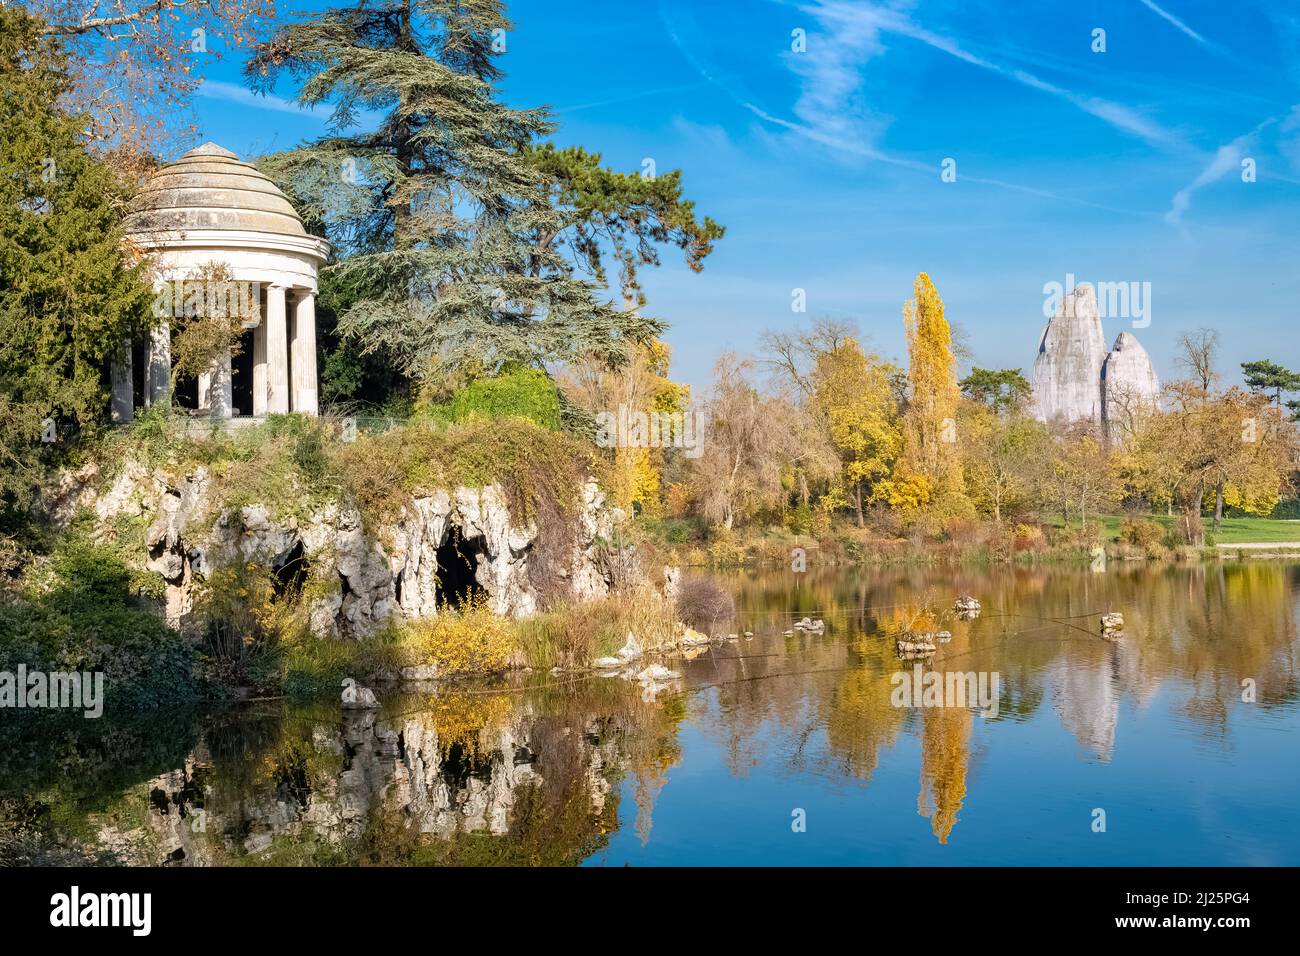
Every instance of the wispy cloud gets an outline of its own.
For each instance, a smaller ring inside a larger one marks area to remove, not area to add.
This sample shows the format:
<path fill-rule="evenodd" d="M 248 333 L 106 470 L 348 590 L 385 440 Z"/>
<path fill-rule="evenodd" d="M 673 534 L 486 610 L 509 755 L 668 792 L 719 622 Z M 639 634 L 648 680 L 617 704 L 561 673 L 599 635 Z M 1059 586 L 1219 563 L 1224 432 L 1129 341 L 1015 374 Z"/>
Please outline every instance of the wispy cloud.
<path fill-rule="evenodd" d="M 796 54 L 790 58 L 794 70 L 806 80 L 794 109 L 797 121 L 779 117 L 732 88 L 682 40 L 663 6 L 660 12 L 671 39 L 696 72 L 762 121 L 796 134 L 799 138 L 841 153 L 938 177 L 938 166 L 932 161 L 922 161 L 890 153 L 875 145 L 876 132 L 885 125 L 885 118 L 870 112 L 860 98 L 863 85 L 861 68 L 868 59 L 884 50 L 874 25 L 855 16 L 861 8 L 841 3 L 824 4 L 818 11 L 820 25 L 837 24 L 826 36 L 818 35 L 818 54 L 815 59 Z M 1119 208 L 1008 181 L 963 173 L 961 181 L 996 187 L 1039 197 L 1126 215 L 1147 216 L 1145 212 Z"/>
<path fill-rule="evenodd" d="M 763 122 L 797 133 L 804 138 L 837 151 L 906 168 L 933 171 L 933 165 L 891 155 L 876 148 L 860 103 L 855 111 L 852 105 L 858 100 L 862 83 L 859 67 L 870 54 L 873 42 L 867 33 L 854 31 L 838 36 L 828 49 L 822 46 L 815 67 L 803 67 L 804 57 L 792 58 L 799 64 L 798 71 L 806 68 L 804 90 L 795 106 L 796 121 L 783 118 L 760 106 L 698 55 L 681 37 L 665 6 L 660 5 L 661 19 L 676 48 L 699 75 Z"/>
<path fill-rule="evenodd" d="M 800 94 L 792 109 L 796 117 L 828 139 L 862 143 L 876 140 L 889 119 L 871 110 L 863 96 L 865 71 L 869 61 L 885 51 L 879 24 L 871 18 L 859 16 L 854 8 L 836 3 L 805 11 L 816 17 L 820 30 L 811 41 L 816 47 L 815 53 L 786 53 L 785 61 L 794 74 L 800 78 Z"/>
<path fill-rule="evenodd" d="M 1198 33 L 1177 17 L 1163 9 L 1151 0 L 1139 0 L 1142 4 L 1167 21 L 1189 37 L 1205 47 L 1213 46 L 1205 37 Z"/>
<path fill-rule="evenodd" d="M 294 102 L 274 95 L 263 95 L 255 93 L 241 85 L 206 79 L 196 93 L 201 97 L 270 111 L 290 113 L 302 116 L 324 115 L 327 108 L 319 106 L 305 107 Z"/>
<path fill-rule="evenodd" d="M 1184 216 L 1190 207 L 1192 198 L 1196 192 L 1241 168 L 1242 162 L 1262 131 L 1277 122 L 1274 117 L 1264 121 L 1247 133 L 1218 148 L 1209 162 L 1189 184 L 1175 193 L 1164 219 L 1171 225 L 1182 227 Z"/>
<path fill-rule="evenodd" d="M 933 32 L 919 25 L 898 10 L 871 4 L 856 5 L 834 0 L 809 10 L 820 18 L 824 12 L 832 12 L 837 20 L 854 19 L 874 25 L 876 29 L 898 34 L 920 42 L 971 65 L 1004 77 L 1027 87 L 1063 100 L 1113 127 L 1153 145 L 1165 147 L 1179 145 L 1179 138 L 1177 134 L 1144 117 L 1132 108 L 1110 100 L 1073 91 L 1023 69 L 1006 65 L 971 51 L 956 38 Z"/>

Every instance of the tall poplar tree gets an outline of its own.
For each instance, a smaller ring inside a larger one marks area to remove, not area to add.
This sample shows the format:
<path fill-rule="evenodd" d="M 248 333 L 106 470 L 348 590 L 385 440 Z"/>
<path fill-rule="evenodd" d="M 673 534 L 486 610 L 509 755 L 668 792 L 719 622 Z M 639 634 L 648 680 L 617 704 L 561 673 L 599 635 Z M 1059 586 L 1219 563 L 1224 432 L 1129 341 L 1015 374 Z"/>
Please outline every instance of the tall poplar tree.
<path fill-rule="evenodd" d="M 904 320 L 909 356 L 908 378 L 909 388 L 908 406 L 904 418 L 904 452 L 895 476 L 897 488 L 908 490 L 894 503 L 912 507 L 925 505 L 940 518 L 971 511 L 971 506 L 964 494 L 960 458 L 957 449 L 957 410 L 959 394 L 951 329 L 945 317 L 944 304 L 927 273 L 919 273 L 914 282 L 914 296 L 904 305 Z"/>
<path fill-rule="evenodd" d="M 417 383 L 437 388 L 517 362 L 536 364 L 590 354 L 617 366 L 661 329 L 660 323 L 601 300 L 594 284 L 580 279 L 558 249 L 531 241 L 539 234 L 560 234 L 566 226 L 548 197 L 548 178 L 529 153 L 531 145 L 554 130 L 544 109 L 513 109 L 500 102 L 493 84 L 502 76 L 494 62 L 511 27 L 498 0 L 363 0 L 353 6 L 330 9 L 285 27 L 257 49 L 245 72 L 253 88 L 268 92 L 286 74 L 300 84 L 296 99 L 304 105 L 329 104 L 332 135 L 267 160 L 263 167 L 297 199 L 306 219 L 332 241 L 339 259 L 325 270 L 328 283 L 348 291 L 340 308 L 339 331 L 356 338 L 367 352 L 383 351 Z M 373 132 L 361 127 L 377 114 Z"/>

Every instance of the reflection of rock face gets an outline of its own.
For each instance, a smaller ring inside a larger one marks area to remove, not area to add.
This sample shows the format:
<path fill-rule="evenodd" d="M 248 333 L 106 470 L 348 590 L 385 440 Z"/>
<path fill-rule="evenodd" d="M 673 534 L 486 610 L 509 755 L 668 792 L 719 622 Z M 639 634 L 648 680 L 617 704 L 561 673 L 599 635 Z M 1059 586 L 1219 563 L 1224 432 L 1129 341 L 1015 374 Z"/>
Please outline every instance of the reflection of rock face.
<path fill-rule="evenodd" d="M 1037 417 L 1044 422 L 1059 418 L 1069 422 L 1084 420 L 1099 421 L 1101 416 L 1100 374 L 1106 355 L 1106 348 L 1094 290 L 1090 285 L 1081 285 L 1064 296 L 1058 311 L 1045 328 L 1033 369 L 1033 392 Z"/>
<path fill-rule="evenodd" d="M 1162 681 L 1160 677 L 1149 672 L 1141 649 L 1142 642 L 1135 632 L 1132 639 L 1102 645 L 1088 653 L 1061 655 L 1046 670 L 1046 680 L 1053 688 L 1054 708 L 1063 725 L 1078 741 L 1079 745 L 1102 761 L 1109 761 L 1115 747 L 1121 697 L 1125 696 L 1139 707 L 1145 706 L 1154 696 Z"/>
<path fill-rule="evenodd" d="M 405 828 L 444 839 L 479 831 L 502 837 L 510 831 L 514 806 L 527 789 L 548 787 L 562 793 L 576 787 L 588 789 L 592 820 L 604 812 L 614 776 L 628 765 L 611 735 L 603 735 L 599 720 L 583 732 L 517 711 L 452 744 L 440 739 L 434 717 L 421 713 L 389 722 L 368 711 L 344 713 L 341 726 L 315 725 L 305 759 L 280 757 L 273 774 L 227 800 L 200 760 L 188 759 L 184 768 L 150 780 L 149 840 L 105 827 L 99 838 L 137 857 L 137 862 L 209 865 L 217 846 L 234 855 L 261 853 L 284 839 L 311 834 L 335 848 L 361 836 L 380 813 L 395 812 Z M 549 781 L 537 767 L 544 751 L 556 777 Z M 194 820 L 201 815 L 205 837 L 194 832 Z"/>
<path fill-rule="evenodd" d="M 1109 654 L 1106 659 L 1094 664 L 1064 656 L 1056 660 L 1049 670 L 1048 679 L 1053 687 L 1054 707 L 1062 723 L 1084 749 L 1103 761 L 1108 761 L 1115 745 L 1120 692 L 1113 662 Z"/>

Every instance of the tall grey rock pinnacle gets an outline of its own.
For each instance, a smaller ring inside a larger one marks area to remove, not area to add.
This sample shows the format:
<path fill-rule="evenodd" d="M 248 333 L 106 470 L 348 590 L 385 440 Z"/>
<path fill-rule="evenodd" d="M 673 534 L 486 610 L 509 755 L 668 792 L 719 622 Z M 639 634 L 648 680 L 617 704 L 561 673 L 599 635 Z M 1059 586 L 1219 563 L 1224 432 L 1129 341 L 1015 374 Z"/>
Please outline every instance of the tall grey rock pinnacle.
<path fill-rule="evenodd" d="M 1102 373 L 1103 419 L 1112 435 L 1117 429 L 1127 427 L 1133 414 L 1141 407 L 1155 407 L 1159 401 L 1160 383 L 1146 350 L 1130 332 L 1124 331 L 1119 334 L 1103 365 Z"/>
<path fill-rule="evenodd" d="M 1033 369 L 1032 380 L 1035 415 L 1041 421 L 1060 419 L 1069 422 L 1083 420 L 1102 421 L 1101 372 L 1107 353 L 1095 292 L 1091 285 L 1083 283 L 1064 296 L 1057 313 L 1049 322 L 1043 332 Z"/>

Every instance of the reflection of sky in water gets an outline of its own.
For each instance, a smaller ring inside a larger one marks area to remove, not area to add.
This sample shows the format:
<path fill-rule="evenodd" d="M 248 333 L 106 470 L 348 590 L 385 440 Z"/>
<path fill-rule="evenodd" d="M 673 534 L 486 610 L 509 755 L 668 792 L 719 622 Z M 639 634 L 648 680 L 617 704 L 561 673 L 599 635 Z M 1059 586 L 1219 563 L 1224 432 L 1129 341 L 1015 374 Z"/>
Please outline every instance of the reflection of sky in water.
<path fill-rule="evenodd" d="M 843 731 L 835 735 L 836 698 L 846 686 L 821 673 L 767 679 L 784 687 L 781 708 L 723 685 L 694 694 L 679 734 L 682 756 L 657 796 L 650 840 L 644 844 L 630 824 L 636 811 L 625 783 L 620 828 L 588 864 L 1142 865 L 1296 865 L 1300 860 L 1300 727 L 1294 682 L 1297 569 L 1259 566 L 1206 572 L 1177 569 L 1091 578 L 1085 574 L 1027 575 L 1005 572 L 970 588 L 995 612 L 956 638 L 953 668 L 1000 670 L 1004 695 L 1035 686 L 1042 697 L 1027 713 L 1004 713 L 999 720 L 935 718 L 912 713 L 888 736 L 866 756 L 851 754 Z M 1124 641 L 1110 645 L 1062 627 L 1000 639 L 995 618 L 1000 594 L 1028 615 L 1071 617 L 1090 607 L 1125 609 L 1129 633 Z M 843 584 L 794 592 L 807 608 L 883 606 L 903 591 L 926 592 L 931 576 L 912 575 L 896 589 L 873 589 L 861 604 Z M 782 671 L 816 671 L 837 661 L 833 646 L 862 625 L 847 619 L 809 654 L 782 662 Z M 886 657 L 850 657 L 839 663 L 885 674 L 896 665 Z M 1240 676 L 1255 676 L 1264 705 L 1240 702 Z M 889 719 L 878 710 L 848 708 L 857 729 Z M 758 608 L 756 582 L 740 582 L 742 606 Z M 807 832 L 791 832 L 792 809 L 806 810 Z M 1107 833 L 1092 833 L 1093 809 L 1105 809 Z M 695 663 L 690 676 L 710 685 L 719 678 Z M 935 757 L 924 769 L 922 741 Z M 926 796 L 926 816 L 918 812 L 918 794 Z M 935 593 L 952 593 L 952 583 L 942 582 Z"/>
<path fill-rule="evenodd" d="M 824 774 L 790 773 L 791 741 L 786 731 L 764 724 L 751 745 L 759 760 L 739 776 L 720 770 L 728 755 L 694 718 L 681 726 L 682 761 L 672 769 L 654 807 L 651 840 L 643 847 L 631 824 L 635 813 L 630 784 L 624 784 L 620 829 L 588 864 L 879 865 L 1295 865 L 1300 859 L 1300 771 L 1297 767 L 1294 710 L 1287 721 L 1244 713 L 1236 723 L 1233 750 L 1205 746 L 1199 732 L 1168 712 L 1167 702 L 1158 699 L 1145 710 L 1122 704 L 1119 736 L 1109 762 L 1085 754 L 1049 711 L 1028 722 L 974 720 L 970 745 L 981 758 L 972 762 L 958 819 L 945 845 L 935 840 L 929 820 L 916 812 L 921 760 L 918 737 L 906 733 L 881 759 L 869 782 L 853 782 Z M 797 806 L 807 811 L 807 831 L 791 831 L 791 810 Z M 1091 832 L 1092 809 L 1106 809 L 1107 833 Z M 825 732 L 819 729 L 804 748 L 825 748 Z"/>

